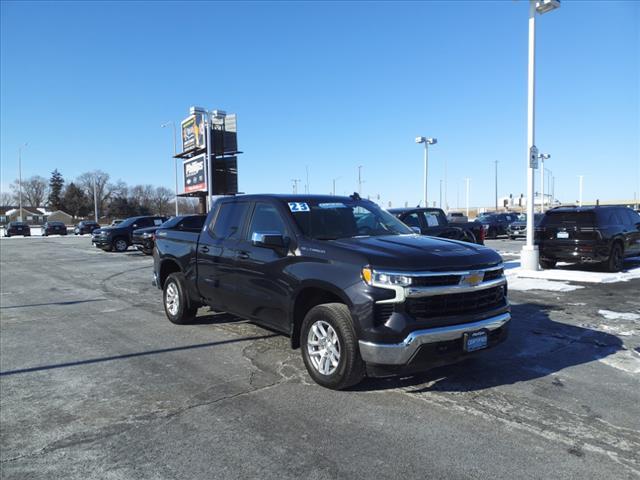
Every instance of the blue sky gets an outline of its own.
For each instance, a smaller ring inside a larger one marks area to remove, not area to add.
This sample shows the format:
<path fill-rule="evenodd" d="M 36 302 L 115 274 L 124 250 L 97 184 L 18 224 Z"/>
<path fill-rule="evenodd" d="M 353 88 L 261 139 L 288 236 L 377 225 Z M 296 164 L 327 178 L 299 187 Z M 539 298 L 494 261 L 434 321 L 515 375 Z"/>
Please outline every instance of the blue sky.
<path fill-rule="evenodd" d="M 471 177 L 471 205 L 493 204 L 493 161 L 499 160 L 499 196 L 525 193 L 527 36 L 528 1 L 462 2 L 235 2 L 231 3 L 179 2 L 1 2 L 1 127 L 0 171 L 3 191 L 17 175 L 17 148 L 22 142 L 30 142 L 23 156 L 23 175 L 47 175 L 57 167 L 68 180 L 97 167 L 131 184 L 144 183 L 173 186 L 172 143 L 170 132 L 159 125 L 173 119 L 178 125 L 193 104 L 238 113 L 240 156 L 240 189 L 246 192 L 290 192 L 293 177 L 305 181 L 305 166 L 309 166 L 311 192 L 329 193 L 336 177 L 338 194 L 357 189 L 357 165 L 363 165 L 364 193 L 398 204 L 417 204 L 422 195 L 422 149 L 413 142 L 416 135 L 436 136 L 439 142 L 430 151 L 429 199 L 438 200 L 439 182 L 448 164 L 448 200 L 450 207 L 464 206 L 464 177 Z M 632 198 L 640 188 L 640 2 L 563 1 L 561 9 L 538 18 L 537 69 L 537 146 L 553 156 L 545 165 L 554 172 L 556 196 L 566 202 L 578 198 L 578 175 L 584 175 L 584 199 Z"/>

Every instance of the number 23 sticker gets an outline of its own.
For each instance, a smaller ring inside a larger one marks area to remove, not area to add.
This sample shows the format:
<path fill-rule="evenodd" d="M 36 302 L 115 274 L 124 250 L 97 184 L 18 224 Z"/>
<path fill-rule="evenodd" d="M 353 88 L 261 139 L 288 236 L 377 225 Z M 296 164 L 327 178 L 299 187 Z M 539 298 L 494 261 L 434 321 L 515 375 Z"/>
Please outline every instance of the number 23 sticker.
<path fill-rule="evenodd" d="M 310 209 L 306 202 L 289 202 L 288 205 L 289 207 L 291 212 L 306 212 L 310 211 Z"/>

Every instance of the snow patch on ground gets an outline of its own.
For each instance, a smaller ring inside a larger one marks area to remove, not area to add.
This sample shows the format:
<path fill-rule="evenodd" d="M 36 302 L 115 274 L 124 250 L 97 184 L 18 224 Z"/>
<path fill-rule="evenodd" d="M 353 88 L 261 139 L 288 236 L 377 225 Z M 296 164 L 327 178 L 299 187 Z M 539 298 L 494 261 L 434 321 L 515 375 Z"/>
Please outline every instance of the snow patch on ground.
<path fill-rule="evenodd" d="M 640 267 L 631 268 L 626 271 L 616 273 L 570 270 L 561 268 L 557 269 L 534 271 L 522 270 L 519 260 L 504 262 L 505 274 L 509 282 L 509 288 L 516 290 L 542 290 L 564 292 L 575 290 L 583 287 L 578 285 L 574 285 L 567 282 L 594 283 L 612 283 L 625 282 L 635 279 L 640 279 Z"/>
<path fill-rule="evenodd" d="M 623 320 L 632 321 L 640 319 L 640 314 L 632 313 L 623 313 L 606 310 L 599 310 L 598 313 L 608 320 Z"/>
<path fill-rule="evenodd" d="M 509 290 L 525 291 L 534 290 L 541 290 L 561 292 L 568 292 L 584 288 L 584 286 L 572 285 L 566 282 L 562 282 L 545 280 L 541 280 L 526 278 L 520 278 L 516 275 L 507 275 L 508 281 L 508 286 Z"/>

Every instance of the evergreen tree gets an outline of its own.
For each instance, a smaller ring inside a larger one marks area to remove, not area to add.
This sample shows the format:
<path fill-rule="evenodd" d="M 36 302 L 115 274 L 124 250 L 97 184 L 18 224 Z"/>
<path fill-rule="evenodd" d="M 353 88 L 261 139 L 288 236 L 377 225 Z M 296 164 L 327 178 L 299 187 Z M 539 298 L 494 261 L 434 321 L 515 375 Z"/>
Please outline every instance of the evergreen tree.
<path fill-rule="evenodd" d="M 76 218 L 86 216 L 91 210 L 91 204 L 81 188 L 79 188 L 72 182 L 67 185 L 62 202 L 65 206 L 69 214 Z"/>
<path fill-rule="evenodd" d="M 63 203 L 62 194 L 64 186 L 64 179 L 60 172 L 56 169 L 52 172 L 49 184 L 49 188 L 48 205 L 51 210 L 63 210 L 64 205 Z"/>

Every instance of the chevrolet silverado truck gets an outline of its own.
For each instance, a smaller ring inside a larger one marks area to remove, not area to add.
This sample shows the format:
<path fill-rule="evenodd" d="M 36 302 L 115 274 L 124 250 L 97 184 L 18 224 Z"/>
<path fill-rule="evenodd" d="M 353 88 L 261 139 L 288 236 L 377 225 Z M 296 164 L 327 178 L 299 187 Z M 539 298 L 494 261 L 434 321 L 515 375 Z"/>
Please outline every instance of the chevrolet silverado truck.
<path fill-rule="evenodd" d="M 385 376 L 421 370 L 457 361 L 477 351 L 492 347 L 506 339 L 511 318 L 502 260 L 494 250 L 474 244 L 420 235 L 374 203 L 354 195 L 350 197 L 309 195 L 246 195 L 222 197 L 216 200 L 199 233 L 159 228 L 156 232 L 156 247 L 154 251 L 154 284 L 163 291 L 163 303 L 166 316 L 174 324 L 187 324 L 193 320 L 199 307 L 205 306 L 244 318 L 290 336 L 292 348 L 299 348 L 308 373 L 321 386 L 341 390 L 357 383 L 366 376 Z"/>
<path fill-rule="evenodd" d="M 397 208 L 387 210 L 392 214 L 398 218 L 404 223 L 413 229 L 425 235 L 462 241 L 484 245 L 485 233 L 482 225 L 476 222 L 461 221 L 451 222 L 442 209 L 438 208 Z"/>

